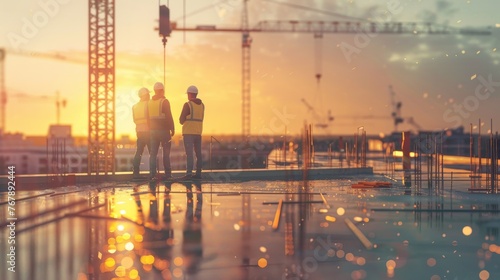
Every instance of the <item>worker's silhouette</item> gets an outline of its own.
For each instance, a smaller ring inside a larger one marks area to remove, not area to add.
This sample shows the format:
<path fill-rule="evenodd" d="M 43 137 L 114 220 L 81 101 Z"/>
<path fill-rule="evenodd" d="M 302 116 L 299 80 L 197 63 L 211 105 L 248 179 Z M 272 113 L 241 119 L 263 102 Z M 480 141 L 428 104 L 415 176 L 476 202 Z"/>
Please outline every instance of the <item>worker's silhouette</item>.
<path fill-rule="evenodd" d="M 160 184 L 153 182 L 149 182 L 149 192 L 148 196 L 149 204 L 149 214 L 147 222 L 144 223 L 145 231 L 143 241 L 143 248 L 149 250 L 156 257 L 171 262 L 172 256 L 172 248 L 174 233 L 171 223 L 171 197 L 169 189 L 167 186 L 164 192 L 159 190 L 161 190 Z M 161 222 L 159 212 L 160 212 L 159 205 L 163 203 L 163 209 Z"/>
<path fill-rule="evenodd" d="M 140 225 L 141 225 L 144 223 L 144 219 L 142 203 L 140 197 L 139 193 L 138 195 L 139 189 L 139 184 L 133 187 L 134 197 L 137 207 L 137 214 L 136 223 Z"/>
<path fill-rule="evenodd" d="M 203 198 L 201 190 L 201 182 L 197 181 L 193 181 L 196 187 L 196 207 L 194 210 L 194 200 L 192 186 L 192 182 L 186 182 L 182 183 L 186 186 L 186 191 L 187 203 L 183 235 L 182 249 L 185 271 L 189 274 L 195 274 L 198 270 L 198 268 L 203 256 L 202 233 L 202 227 L 201 223 Z"/>

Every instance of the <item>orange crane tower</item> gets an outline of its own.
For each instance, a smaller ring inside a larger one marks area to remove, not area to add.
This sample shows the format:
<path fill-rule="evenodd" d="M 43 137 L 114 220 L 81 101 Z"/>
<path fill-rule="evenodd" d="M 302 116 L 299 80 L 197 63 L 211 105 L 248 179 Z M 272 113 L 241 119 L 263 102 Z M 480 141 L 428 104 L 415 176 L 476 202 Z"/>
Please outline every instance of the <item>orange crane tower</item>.
<path fill-rule="evenodd" d="M 115 170 L 115 158 L 114 154 L 115 136 L 115 0 L 89 0 L 88 17 L 89 32 L 88 37 L 89 95 L 88 144 L 88 174 L 102 175 L 114 174 Z"/>

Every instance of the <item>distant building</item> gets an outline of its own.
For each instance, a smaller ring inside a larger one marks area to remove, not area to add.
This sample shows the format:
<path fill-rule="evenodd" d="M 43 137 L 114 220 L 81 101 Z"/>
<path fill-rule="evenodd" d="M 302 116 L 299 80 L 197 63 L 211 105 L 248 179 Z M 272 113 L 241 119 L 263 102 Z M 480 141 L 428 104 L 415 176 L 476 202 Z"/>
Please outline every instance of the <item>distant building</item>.
<path fill-rule="evenodd" d="M 84 146 L 76 146 L 74 140 L 71 135 L 71 125 L 50 125 L 47 136 L 25 136 L 21 133 L 7 134 L 0 135 L 0 174 L 6 174 L 7 166 L 15 166 L 17 174 L 52 174 L 75 173 L 86 172 L 87 164 L 87 148 Z"/>
<path fill-rule="evenodd" d="M 52 175 L 82 173 L 87 173 L 87 137 L 76 137 L 72 136 L 71 125 L 51 125 L 46 136 L 29 136 L 19 133 L 8 133 L 0 135 L 0 175 L 7 175 L 7 166 L 15 166 L 17 174 L 48 174 Z M 128 136 L 123 136 L 116 140 L 115 153 L 115 172 L 131 172 L 133 159 L 136 149 L 136 141 Z M 173 170 L 185 170 L 186 161 L 183 143 L 177 138 L 172 144 L 171 157 L 171 162 Z M 141 160 L 140 171 L 149 171 L 149 152 L 146 148 Z M 208 146 L 202 151 L 204 163 L 208 163 Z M 161 152 L 157 160 L 162 163 Z M 158 167 L 163 168 L 161 163 Z"/>
<path fill-rule="evenodd" d="M 464 127 L 462 126 L 456 128 L 439 131 L 421 131 L 417 134 L 412 134 L 411 139 L 411 147 L 412 151 L 419 151 L 423 153 L 434 153 L 437 146 L 439 148 L 438 153 L 442 153 L 446 155 L 463 156 L 470 156 L 472 147 L 472 153 L 474 157 L 479 155 L 478 151 L 480 146 L 482 158 L 490 156 L 491 151 L 491 139 L 490 134 L 483 133 L 480 138 L 477 133 L 470 134 L 465 132 Z M 383 139 L 385 143 L 394 143 L 395 150 L 401 150 L 401 132 L 395 132 Z"/>

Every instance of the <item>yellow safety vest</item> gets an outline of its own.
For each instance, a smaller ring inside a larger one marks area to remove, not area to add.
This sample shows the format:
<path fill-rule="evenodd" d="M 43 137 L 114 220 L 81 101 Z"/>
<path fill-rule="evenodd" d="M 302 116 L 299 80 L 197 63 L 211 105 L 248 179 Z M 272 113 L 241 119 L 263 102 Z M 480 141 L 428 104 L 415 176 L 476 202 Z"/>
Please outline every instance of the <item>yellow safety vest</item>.
<path fill-rule="evenodd" d="M 186 103 L 189 105 L 190 109 L 190 114 L 188 115 L 187 116 L 182 128 L 182 133 L 184 134 L 201 135 L 202 133 L 203 128 L 204 110 L 205 108 L 203 103 L 197 105 L 194 101 L 190 101 Z"/>
<path fill-rule="evenodd" d="M 137 131 L 143 131 L 147 130 L 148 118 L 148 101 L 140 101 L 134 105 L 132 109 L 134 122 L 136 126 Z"/>
<path fill-rule="evenodd" d="M 149 118 L 150 119 L 152 120 L 157 119 L 155 120 L 165 119 L 166 117 L 162 109 L 162 104 L 165 99 L 166 98 L 162 98 L 155 100 L 151 100 L 148 102 Z"/>
<path fill-rule="evenodd" d="M 137 124 L 143 124 L 147 123 L 148 113 L 148 101 L 141 101 L 133 105 L 133 115 L 134 123 Z"/>

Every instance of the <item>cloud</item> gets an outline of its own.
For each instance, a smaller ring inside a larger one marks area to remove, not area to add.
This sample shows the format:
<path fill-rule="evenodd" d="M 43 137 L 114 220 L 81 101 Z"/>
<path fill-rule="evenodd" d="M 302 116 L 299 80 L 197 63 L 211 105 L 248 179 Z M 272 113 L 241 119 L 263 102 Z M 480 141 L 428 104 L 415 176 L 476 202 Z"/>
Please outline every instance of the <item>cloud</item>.
<path fill-rule="evenodd" d="M 417 17 L 424 22 L 447 24 L 452 16 L 453 16 L 459 11 L 454 5 L 451 1 L 444 0 L 440 0 L 435 2 L 435 8 L 432 10 L 426 9 L 418 13 Z"/>

